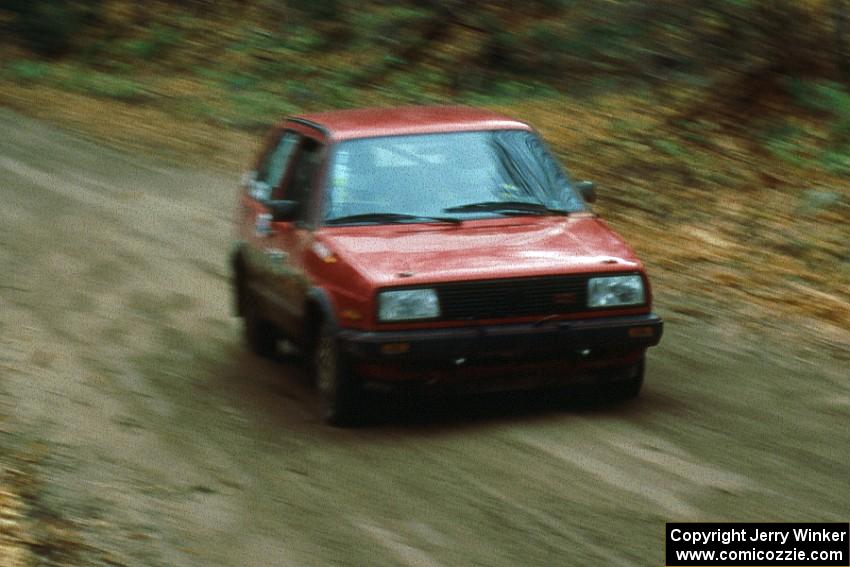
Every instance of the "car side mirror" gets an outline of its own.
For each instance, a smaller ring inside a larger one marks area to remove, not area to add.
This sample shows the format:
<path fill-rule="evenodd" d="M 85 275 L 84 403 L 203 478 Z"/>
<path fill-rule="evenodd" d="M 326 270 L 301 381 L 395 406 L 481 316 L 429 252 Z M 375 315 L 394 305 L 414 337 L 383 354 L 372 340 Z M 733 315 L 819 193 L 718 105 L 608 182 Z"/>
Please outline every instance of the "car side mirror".
<path fill-rule="evenodd" d="M 294 219 L 297 209 L 298 202 L 289 200 L 265 200 L 264 205 L 270 210 L 273 221 L 290 221 Z"/>
<path fill-rule="evenodd" d="M 240 186 L 247 187 L 257 179 L 257 170 L 248 170 L 242 173 L 242 177 L 240 182 Z"/>
<path fill-rule="evenodd" d="M 578 191 L 584 200 L 590 203 L 596 202 L 597 198 L 595 188 L 595 184 L 591 181 L 585 181 L 587 180 L 578 182 L 575 186 Z"/>

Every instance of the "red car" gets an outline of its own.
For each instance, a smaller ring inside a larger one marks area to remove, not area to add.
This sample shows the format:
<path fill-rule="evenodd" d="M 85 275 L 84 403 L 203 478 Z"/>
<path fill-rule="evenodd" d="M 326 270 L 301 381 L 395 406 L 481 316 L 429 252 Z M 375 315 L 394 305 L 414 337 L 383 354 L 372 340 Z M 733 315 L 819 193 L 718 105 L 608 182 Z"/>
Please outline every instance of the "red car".
<path fill-rule="evenodd" d="M 541 388 L 591 381 L 615 398 L 636 397 L 643 383 L 645 351 L 660 341 L 663 321 L 651 311 L 651 291 L 644 267 L 629 246 L 587 207 L 595 198 L 592 182 L 573 183 L 534 130 L 525 123 L 489 111 L 462 107 L 410 107 L 335 111 L 291 117 L 272 131 L 239 192 L 238 238 L 231 258 L 236 310 L 244 319 L 246 343 L 259 355 L 274 355 L 280 338 L 290 339 L 309 355 L 326 421 L 341 425 L 359 418 L 364 389 L 387 391 L 411 386 L 463 391 Z"/>

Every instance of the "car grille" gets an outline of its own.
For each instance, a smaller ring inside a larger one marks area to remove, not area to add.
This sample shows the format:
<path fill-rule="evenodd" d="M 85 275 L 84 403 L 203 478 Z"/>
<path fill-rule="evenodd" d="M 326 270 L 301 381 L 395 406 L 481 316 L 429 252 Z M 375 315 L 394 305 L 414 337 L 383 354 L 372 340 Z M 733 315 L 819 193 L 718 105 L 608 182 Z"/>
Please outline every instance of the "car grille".
<path fill-rule="evenodd" d="M 570 275 L 507 279 L 440 284 L 435 287 L 440 300 L 442 314 L 441 319 L 448 320 L 477 319 L 493 319 L 509 317 L 560 314 L 587 310 L 587 282 L 591 275 Z"/>

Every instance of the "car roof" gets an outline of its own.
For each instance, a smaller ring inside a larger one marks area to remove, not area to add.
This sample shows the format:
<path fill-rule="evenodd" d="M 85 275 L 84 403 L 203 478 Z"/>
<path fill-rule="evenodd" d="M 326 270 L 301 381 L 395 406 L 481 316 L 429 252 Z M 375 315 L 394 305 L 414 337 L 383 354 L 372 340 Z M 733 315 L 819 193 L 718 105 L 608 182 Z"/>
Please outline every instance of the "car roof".
<path fill-rule="evenodd" d="M 306 122 L 325 131 L 330 138 L 337 140 L 384 136 L 449 132 L 513 129 L 532 130 L 528 124 L 486 109 L 458 106 L 408 106 L 391 108 L 367 108 L 331 111 L 298 115 L 290 119 L 299 122 Z"/>

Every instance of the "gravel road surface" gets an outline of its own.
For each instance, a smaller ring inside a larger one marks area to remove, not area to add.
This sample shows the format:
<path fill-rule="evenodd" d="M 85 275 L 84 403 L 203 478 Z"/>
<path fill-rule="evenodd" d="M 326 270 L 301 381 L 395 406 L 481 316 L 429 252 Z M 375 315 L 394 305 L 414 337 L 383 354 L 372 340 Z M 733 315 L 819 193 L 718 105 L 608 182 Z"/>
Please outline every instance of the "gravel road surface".
<path fill-rule="evenodd" d="M 721 315 L 706 322 L 665 311 L 663 281 L 656 280 L 659 310 L 668 321 L 662 345 L 650 352 L 645 393 L 635 402 L 607 406 L 579 396 L 567 402 L 536 394 L 399 403 L 367 427 L 345 430 L 326 427 L 317 417 L 318 402 L 294 359 L 261 361 L 242 348 L 239 321 L 231 316 L 227 263 L 238 172 L 222 177 L 188 161 L 179 168 L 110 149 L 7 111 L 0 111 L 0 446 L 0 463 L 10 475 L 32 474 L 39 489 L 29 514 L 62 526 L 73 549 L 65 551 L 28 544 L 25 551 L 48 565 L 255 566 L 385 565 L 436 566 L 662 565 L 665 521 L 850 521 L 850 372 L 846 361 L 763 334 L 757 335 Z"/>

